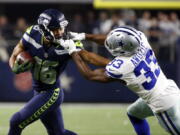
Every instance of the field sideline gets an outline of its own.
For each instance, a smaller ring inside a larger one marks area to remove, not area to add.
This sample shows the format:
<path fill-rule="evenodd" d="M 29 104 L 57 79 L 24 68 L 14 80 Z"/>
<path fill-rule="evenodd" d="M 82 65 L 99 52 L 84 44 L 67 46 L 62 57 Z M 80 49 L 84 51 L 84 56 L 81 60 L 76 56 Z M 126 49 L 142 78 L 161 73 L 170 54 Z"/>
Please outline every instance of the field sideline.
<path fill-rule="evenodd" d="M 135 134 L 131 125 L 126 115 L 126 109 L 128 105 L 129 104 L 73 104 L 69 104 L 64 103 L 62 107 L 63 111 L 65 126 L 66 128 L 74 131 L 80 135 L 135 135 Z M 0 103 L 0 135 L 7 135 L 7 133 L 9 126 L 9 120 L 12 114 L 20 109 L 23 105 L 21 102 L 21 104 L 17 103 Z M 42 124 L 38 121 L 29 126 L 23 131 L 22 135 L 47 135 L 46 131 Z M 158 124 L 157 120 L 152 117 L 147 120 L 150 122 L 151 127 L 152 135 L 168 135 Z"/>

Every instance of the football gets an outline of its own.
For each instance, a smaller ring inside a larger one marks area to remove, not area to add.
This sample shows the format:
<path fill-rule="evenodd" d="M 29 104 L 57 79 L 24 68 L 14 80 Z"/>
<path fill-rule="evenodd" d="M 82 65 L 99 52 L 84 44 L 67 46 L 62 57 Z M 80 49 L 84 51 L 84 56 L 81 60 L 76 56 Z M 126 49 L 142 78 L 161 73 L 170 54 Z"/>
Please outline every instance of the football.
<path fill-rule="evenodd" d="M 26 51 L 24 51 L 19 54 L 18 55 L 16 59 L 16 61 L 20 64 L 25 63 L 23 62 L 29 61 L 33 63 L 33 57 Z"/>

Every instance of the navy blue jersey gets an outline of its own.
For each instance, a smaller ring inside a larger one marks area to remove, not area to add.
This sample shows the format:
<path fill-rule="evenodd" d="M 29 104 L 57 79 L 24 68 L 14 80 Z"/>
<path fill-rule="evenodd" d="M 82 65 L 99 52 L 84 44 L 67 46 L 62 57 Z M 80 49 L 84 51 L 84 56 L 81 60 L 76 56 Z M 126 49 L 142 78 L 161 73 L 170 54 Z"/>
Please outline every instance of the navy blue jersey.
<path fill-rule="evenodd" d="M 38 25 L 34 25 L 34 26 L 29 27 L 23 36 L 22 41 L 24 47 L 26 51 L 28 51 L 35 61 L 33 68 L 31 71 L 33 79 L 33 88 L 38 91 L 46 90 L 59 87 L 59 76 L 61 73 L 65 68 L 69 59 L 70 59 L 70 55 L 68 53 L 63 47 L 56 45 L 52 45 L 48 49 L 46 45 L 43 45 L 43 35 L 40 30 Z"/>

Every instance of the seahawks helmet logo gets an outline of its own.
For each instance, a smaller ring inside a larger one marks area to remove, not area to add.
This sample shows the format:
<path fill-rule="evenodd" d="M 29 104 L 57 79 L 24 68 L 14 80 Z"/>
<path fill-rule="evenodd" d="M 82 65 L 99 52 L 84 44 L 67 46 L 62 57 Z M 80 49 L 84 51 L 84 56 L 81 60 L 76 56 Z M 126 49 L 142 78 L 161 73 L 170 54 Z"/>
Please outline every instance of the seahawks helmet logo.
<path fill-rule="evenodd" d="M 46 14 L 42 13 L 39 18 L 38 21 L 39 26 L 40 25 L 44 25 L 46 28 L 48 26 L 51 20 L 51 17 Z"/>

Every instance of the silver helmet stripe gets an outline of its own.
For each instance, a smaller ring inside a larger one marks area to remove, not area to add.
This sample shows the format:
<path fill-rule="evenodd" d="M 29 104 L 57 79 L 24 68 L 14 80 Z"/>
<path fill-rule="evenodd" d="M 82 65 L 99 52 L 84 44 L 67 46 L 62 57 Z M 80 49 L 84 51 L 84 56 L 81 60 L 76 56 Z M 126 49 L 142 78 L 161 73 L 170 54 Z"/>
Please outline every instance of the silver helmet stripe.
<path fill-rule="evenodd" d="M 43 13 L 39 15 L 41 16 L 39 17 L 43 17 L 49 20 L 51 20 L 51 17 L 48 15 L 44 13 Z"/>
<path fill-rule="evenodd" d="M 128 31 L 121 30 L 117 30 L 114 32 L 123 32 L 129 34 L 127 35 L 131 35 L 135 37 L 139 44 L 141 43 L 139 38 Z"/>
<path fill-rule="evenodd" d="M 119 31 L 120 32 L 124 32 L 128 34 L 128 35 L 132 35 L 135 36 L 135 37 L 139 43 L 140 45 L 141 41 L 141 38 L 139 34 L 138 35 L 137 31 L 132 30 L 129 28 L 123 27 L 119 27 L 116 29 L 112 31 L 114 32 Z"/>
<path fill-rule="evenodd" d="M 47 27 L 49 24 L 51 20 L 51 17 L 48 15 L 44 13 L 42 13 L 39 18 L 38 20 L 38 24 L 41 24 Z"/>

